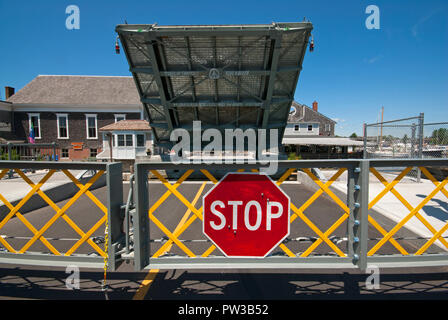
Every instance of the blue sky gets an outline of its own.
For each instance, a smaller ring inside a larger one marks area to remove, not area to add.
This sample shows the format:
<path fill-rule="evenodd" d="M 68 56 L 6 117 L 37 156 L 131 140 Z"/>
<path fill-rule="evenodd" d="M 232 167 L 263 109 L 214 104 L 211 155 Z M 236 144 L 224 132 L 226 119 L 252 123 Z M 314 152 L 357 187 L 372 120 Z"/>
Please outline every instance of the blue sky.
<path fill-rule="evenodd" d="M 315 44 L 314 52 L 307 51 L 295 97 L 297 101 L 311 106 L 314 100 L 319 101 L 319 110 L 330 118 L 337 119 L 336 134 L 340 135 L 361 134 L 363 122 L 371 123 L 377 121 L 381 106 L 385 107 L 384 120 L 414 116 L 424 111 L 426 122 L 448 121 L 448 2 L 444 0 L 424 1 L 284 1 L 178 1 L 174 0 L 164 1 L 89 1 L 79 0 L 6 1 L 0 0 L 0 99 L 4 98 L 4 86 L 10 86 L 20 89 L 39 74 L 108 75 L 130 75 L 124 54 L 116 55 L 114 51 L 115 34 L 114 28 L 126 19 L 128 23 L 157 23 L 161 25 L 180 24 L 241 24 L 300 21 L 306 16 L 314 25 L 313 33 Z M 65 28 L 66 7 L 73 4 L 80 8 L 80 30 L 69 30 Z M 366 7 L 373 4 L 380 8 L 380 30 L 366 29 L 365 21 L 369 15 L 365 13 Z"/>

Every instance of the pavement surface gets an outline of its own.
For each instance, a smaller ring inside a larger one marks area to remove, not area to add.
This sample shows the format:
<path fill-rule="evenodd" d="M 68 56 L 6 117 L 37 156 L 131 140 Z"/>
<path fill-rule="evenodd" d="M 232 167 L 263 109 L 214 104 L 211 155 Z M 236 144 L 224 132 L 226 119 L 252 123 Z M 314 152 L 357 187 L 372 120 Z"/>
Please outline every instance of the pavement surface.
<path fill-rule="evenodd" d="M 424 178 L 418 183 L 415 178 L 406 176 L 393 188 L 403 197 L 410 207 L 408 207 L 395 195 L 390 191 L 385 194 L 372 208 L 373 210 L 392 221 L 396 224 L 402 221 L 410 212 L 410 208 L 415 208 L 436 188 L 435 184 L 429 180 Z M 448 238 L 448 231 L 447 227 L 448 219 L 448 194 L 446 186 L 445 189 L 438 192 L 418 211 L 424 220 L 421 220 L 415 215 L 404 224 L 404 227 L 413 233 L 424 238 L 430 239 L 434 234 L 423 222 L 427 221 L 437 232 L 443 228 L 447 231 L 442 233 L 443 238 Z M 385 189 L 385 186 L 374 174 L 370 173 L 369 182 L 369 201 L 371 201 Z M 346 194 L 347 186 L 347 171 L 332 184 L 332 187 Z M 383 172 L 379 172 L 387 182 L 392 182 L 400 172 L 393 173 Z M 430 248 L 437 251 L 445 251 L 448 249 L 440 241 L 436 240 Z M 336 171 L 325 171 L 324 173 L 328 180 Z"/>
<path fill-rule="evenodd" d="M 134 272 L 132 264 L 123 263 L 116 272 L 107 272 L 108 291 L 101 291 L 103 270 L 80 268 L 80 290 L 67 288 L 66 282 L 70 275 L 65 268 L 28 266 L 0 264 L 0 298 L 5 299 L 152 299 L 182 300 L 223 299 L 285 300 L 308 299 L 383 299 L 387 298 L 420 299 L 446 299 L 448 295 L 448 267 L 418 268 L 402 268 L 381 270 L 380 287 L 376 289 L 367 287 L 370 274 L 355 270 L 332 269 L 328 270 L 251 270 L 155 270 Z M 305 215 L 321 230 L 326 231 L 344 212 L 325 193 L 305 211 Z M 90 199 L 84 195 L 68 210 L 69 217 L 86 233 L 103 214 Z M 172 232 L 191 214 L 181 202 L 172 195 L 156 210 L 155 215 Z M 62 219 L 58 219 L 43 235 L 59 250 L 64 253 L 79 239 L 79 235 Z M 13 218 L 0 230 L 0 234 L 16 249 L 24 245 L 32 235 L 19 219 Z M 202 254 L 210 245 L 201 233 L 201 223 L 197 220 L 181 235 L 180 240 L 203 240 L 185 243 L 195 254 Z M 195 202 L 196 209 L 201 205 L 200 197 L 211 188 L 213 184 L 197 181 L 183 184 L 177 189 L 190 201 Z M 305 202 L 314 192 L 304 186 L 291 181 L 281 185 L 298 207 Z M 38 229 L 54 215 L 53 209 L 45 207 L 25 214 L 26 219 Z M 300 219 L 296 219 L 291 226 L 290 238 L 315 236 L 314 232 Z M 149 183 L 150 206 L 168 189 L 159 183 Z M 295 253 L 303 252 L 312 242 L 289 241 L 286 245 Z M 160 229 L 151 222 L 151 240 L 161 240 L 166 237 Z M 342 239 L 346 234 L 347 224 L 343 223 L 331 235 Z M 91 192 L 102 202 L 106 202 L 106 188 L 100 188 Z M 36 241 L 28 250 L 49 252 L 48 248 L 40 241 Z M 323 243 L 316 248 L 316 254 L 331 254 L 332 249 Z M 387 242 L 380 250 L 380 254 L 396 253 L 396 249 Z M 94 253 L 93 248 L 85 242 L 75 253 Z M 408 251 L 415 250 L 416 244 L 402 239 L 399 243 Z M 375 239 L 381 236 L 376 229 L 369 227 L 369 238 Z M 177 246 L 169 247 L 169 254 L 185 255 Z M 342 240 L 336 244 L 343 252 L 347 252 L 347 242 Z M 155 241 L 151 243 L 151 251 L 157 250 L 163 243 Z M 104 224 L 92 236 L 101 237 L 104 233 Z M 125 184 L 123 197 L 126 198 L 129 185 Z M 60 208 L 69 200 L 56 203 Z M 390 223 L 389 228 L 394 224 L 386 219 L 384 223 Z M 378 240 L 370 240 L 370 247 Z M 214 255 L 221 254 L 215 250 Z"/>
<path fill-rule="evenodd" d="M 12 201 L 23 198 L 32 188 L 29 184 L 22 179 L 18 174 L 14 172 L 10 180 L 7 175 L 2 179 L 0 181 L 0 194 L 4 195 L 8 201 L 12 202 Z M 42 186 L 41 190 L 44 191 L 66 183 L 71 182 L 71 181 L 63 172 L 59 171 L 54 173 L 50 179 Z M 48 170 L 37 170 L 34 172 L 26 172 L 26 176 L 35 184 L 39 182 L 44 177 Z M 86 170 L 70 170 L 71 173 L 76 177 Z"/>

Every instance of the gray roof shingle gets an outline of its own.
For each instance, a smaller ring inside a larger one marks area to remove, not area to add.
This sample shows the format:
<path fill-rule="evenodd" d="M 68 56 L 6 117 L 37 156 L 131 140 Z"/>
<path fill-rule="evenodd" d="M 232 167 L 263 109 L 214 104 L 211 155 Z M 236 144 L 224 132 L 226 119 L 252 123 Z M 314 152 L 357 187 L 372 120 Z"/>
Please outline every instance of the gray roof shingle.
<path fill-rule="evenodd" d="M 295 114 L 290 112 L 290 113 L 288 117 L 288 123 L 295 123 L 300 122 L 303 118 L 304 114 L 303 116 L 304 111 L 303 108 L 305 107 L 311 111 L 311 112 L 315 112 L 320 116 L 327 118 L 330 122 L 337 123 L 334 120 L 324 115 L 318 111 L 314 111 L 311 107 L 307 106 L 308 105 L 301 104 L 295 101 L 293 101 L 291 107 L 292 108 L 293 106 L 296 110 Z"/>
<path fill-rule="evenodd" d="M 8 102 L 17 103 L 50 104 L 89 105 L 141 105 L 140 99 L 136 87 L 135 83 L 132 77 L 118 76 L 90 76 L 58 75 L 39 75 L 7 100 Z"/>

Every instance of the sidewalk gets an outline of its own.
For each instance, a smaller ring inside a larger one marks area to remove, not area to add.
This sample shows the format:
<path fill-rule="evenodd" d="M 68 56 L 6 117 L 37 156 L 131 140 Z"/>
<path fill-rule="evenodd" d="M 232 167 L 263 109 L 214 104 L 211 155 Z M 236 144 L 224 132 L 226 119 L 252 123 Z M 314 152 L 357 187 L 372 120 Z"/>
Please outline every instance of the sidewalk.
<path fill-rule="evenodd" d="M 66 199 L 73 196 L 80 189 L 61 171 L 57 171 L 44 183 L 40 189 L 55 203 Z M 5 177 L 0 180 L 0 193 L 12 206 L 16 206 L 33 188 L 15 172 L 12 180 Z M 48 205 L 43 198 L 35 192 L 20 209 L 21 214 L 26 213 Z M 84 185 L 91 177 L 91 173 L 84 170 L 70 170 L 71 174 L 80 181 Z M 46 170 L 38 170 L 33 173 L 29 172 L 25 175 L 36 185 L 49 172 Z M 0 200 L 0 221 L 10 212 L 10 208 Z M 103 174 L 89 189 L 93 190 L 106 184 L 105 176 Z"/>
<path fill-rule="evenodd" d="M 0 194 L 2 195 L 10 202 L 21 199 L 32 189 L 30 185 L 26 182 L 15 172 L 12 179 L 8 179 L 7 175 L 2 179 L 0 181 Z M 51 176 L 48 181 L 44 183 L 41 189 L 43 191 L 62 185 L 71 181 L 62 171 L 58 171 Z M 37 183 L 47 174 L 48 170 L 36 170 L 35 173 L 26 173 L 26 175 L 33 183 Z M 70 170 L 71 173 L 76 177 L 85 170 Z"/>
<path fill-rule="evenodd" d="M 425 179 L 421 179 L 421 183 L 417 183 L 413 178 L 404 177 L 394 188 L 413 208 L 417 206 L 437 187 L 429 180 Z M 448 222 L 448 199 L 440 190 L 419 212 L 424 219 L 437 231 L 444 227 Z M 397 223 L 404 219 L 410 212 L 393 193 L 389 191 L 371 208 Z M 405 227 L 418 235 L 429 239 L 434 235 L 415 215 L 403 225 Z M 377 177 L 370 173 L 369 182 L 369 202 L 373 200 L 379 193 L 385 189 L 385 185 L 379 181 Z M 347 192 L 347 172 L 345 172 L 330 186 L 346 194 Z M 389 182 L 393 181 L 396 175 L 380 172 L 381 175 Z M 326 178 L 330 179 L 332 175 L 337 171 L 334 170 L 327 170 L 323 172 Z M 446 250 L 446 247 L 438 240 L 433 243 Z M 444 231 L 443 236 L 448 238 L 448 231 Z"/>

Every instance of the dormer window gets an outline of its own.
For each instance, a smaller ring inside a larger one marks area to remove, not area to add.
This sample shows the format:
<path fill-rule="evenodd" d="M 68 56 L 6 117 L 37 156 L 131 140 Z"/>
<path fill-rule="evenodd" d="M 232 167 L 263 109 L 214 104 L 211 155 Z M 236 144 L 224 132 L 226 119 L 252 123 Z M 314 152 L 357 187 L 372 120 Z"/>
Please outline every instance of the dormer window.
<path fill-rule="evenodd" d="M 115 119 L 115 123 L 123 120 L 126 120 L 126 115 L 124 114 L 114 114 Z"/>

